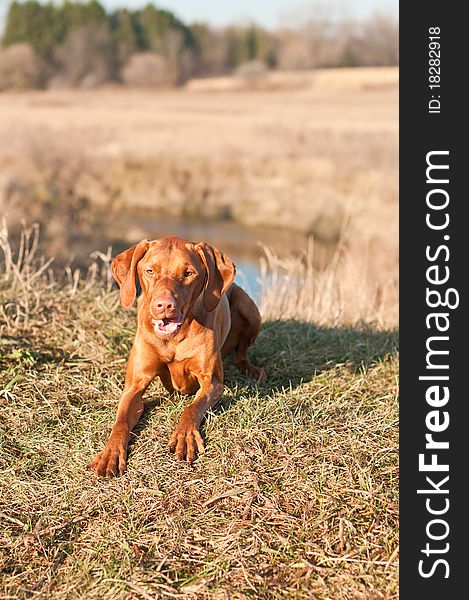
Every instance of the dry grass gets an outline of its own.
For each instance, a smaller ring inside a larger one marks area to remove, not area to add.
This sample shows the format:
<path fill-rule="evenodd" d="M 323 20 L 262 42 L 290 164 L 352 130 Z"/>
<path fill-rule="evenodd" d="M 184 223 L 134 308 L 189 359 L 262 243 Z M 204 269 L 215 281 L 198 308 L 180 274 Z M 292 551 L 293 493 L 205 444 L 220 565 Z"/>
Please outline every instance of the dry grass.
<path fill-rule="evenodd" d="M 353 89 L 382 88 L 398 86 L 398 67 L 361 67 L 361 68 L 317 69 L 313 71 L 262 71 L 255 77 L 236 77 L 228 76 L 192 79 L 185 87 L 189 90 L 195 92 L 220 92 L 236 90 L 262 89 L 273 90 L 291 90 L 319 88 L 338 89 L 349 91 Z"/>
<path fill-rule="evenodd" d="M 364 241 L 376 240 L 394 250 L 397 237 L 397 70 L 365 69 L 345 69 L 301 75 L 303 81 L 327 81 L 324 85 L 308 85 L 303 89 L 207 92 L 110 89 L 98 91 L 48 91 L 23 94 L 5 93 L 0 98 L 0 206 L 13 182 L 16 186 L 29 177 L 37 184 L 37 165 L 31 159 L 31 147 L 36 150 L 39 142 L 42 156 L 56 155 L 56 146 L 68 146 L 67 155 L 74 151 L 87 161 L 81 180 L 76 182 L 77 191 L 95 205 L 107 204 L 112 196 L 120 207 L 146 207 L 167 214 L 229 217 L 246 225 L 264 224 L 295 229 L 301 232 L 313 231 L 318 238 L 335 239 L 346 217 L 355 238 Z"/>
<path fill-rule="evenodd" d="M 397 357 L 395 332 L 379 327 L 346 325 L 346 315 L 329 322 L 326 314 L 315 324 L 318 313 L 301 314 L 302 300 L 286 320 L 265 312 L 264 327 L 252 351 L 256 361 L 266 367 L 268 383 L 255 387 L 227 364 L 226 390 L 220 407 L 208 415 L 203 430 L 208 452 L 191 467 L 176 463 L 165 447 L 177 418 L 188 399 L 178 395 L 170 398 L 156 382 L 147 394 L 147 407 L 131 447 L 128 474 L 117 480 L 97 480 L 84 467 L 106 439 L 123 382 L 124 367 L 135 330 L 134 313 L 121 310 L 116 291 L 110 291 L 106 256 L 81 282 L 71 271 L 62 283 L 46 278 L 47 267 L 35 264 L 33 235 L 25 241 L 21 258 L 11 253 L 3 232 L 2 246 L 6 254 L 0 270 L 0 328 L 1 518 L 0 565 L 4 598 L 104 599 L 151 598 L 215 599 L 222 598 L 311 598 L 340 600 L 397 598 Z M 321 306 L 320 295 L 326 288 L 318 287 L 314 306 Z M 271 294 L 277 294 L 269 273 Z"/>
<path fill-rule="evenodd" d="M 326 265 L 319 269 L 314 265 L 321 264 L 321 260 L 316 261 L 313 239 L 305 252 L 295 258 L 280 259 L 269 247 L 262 245 L 265 255 L 260 259 L 261 267 L 262 293 L 261 298 L 262 310 L 265 317 L 284 320 L 300 318 L 320 326 L 335 327 L 351 326 L 355 327 L 366 326 L 381 329 L 397 327 L 398 319 L 398 282 L 391 265 L 386 265 L 382 255 L 379 256 L 383 269 L 378 278 L 373 268 L 377 262 L 367 252 L 357 256 L 357 249 L 350 251 L 347 247 L 346 236 L 344 236 Z"/>

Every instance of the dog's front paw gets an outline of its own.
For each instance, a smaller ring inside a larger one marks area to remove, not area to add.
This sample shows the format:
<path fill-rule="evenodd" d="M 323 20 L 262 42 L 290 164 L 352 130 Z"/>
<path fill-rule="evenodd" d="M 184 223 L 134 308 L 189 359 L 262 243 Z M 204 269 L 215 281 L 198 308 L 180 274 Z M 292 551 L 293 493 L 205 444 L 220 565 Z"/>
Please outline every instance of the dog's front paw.
<path fill-rule="evenodd" d="M 127 450 L 125 446 L 121 444 L 108 443 L 104 449 L 94 457 L 92 461 L 87 465 L 87 469 L 95 471 L 96 475 L 103 477 L 103 476 L 110 477 L 124 474 L 126 470 L 126 460 Z"/>
<path fill-rule="evenodd" d="M 175 454 L 177 460 L 186 460 L 190 465 L 195 459 L 198 454 L 202 454 L 205 452 L 204 443 L 196 425 L 192 419 L 186 418 L 183 415 L 180 420 L 178 425 L 169 442 L 169 450 Z"/>

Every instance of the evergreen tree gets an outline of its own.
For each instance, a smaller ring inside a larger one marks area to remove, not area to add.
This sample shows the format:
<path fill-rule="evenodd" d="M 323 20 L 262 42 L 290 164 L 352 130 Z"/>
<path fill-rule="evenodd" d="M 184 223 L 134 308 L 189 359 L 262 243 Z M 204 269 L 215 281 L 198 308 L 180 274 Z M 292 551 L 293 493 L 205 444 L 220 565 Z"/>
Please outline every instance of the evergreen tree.
<path fill-rule="evenodd" d="M 29 0 L 23 3 L 15 1 L 11 4 L 7 15 L 5 31 L 3 42 L 5 46 L 22 42 L 30 43 L 37 52 L 42 55 L 49 54 L 62 35 L 62 30 L 60 21 L 57 17 L 57 12 L 55 8 L 51 3 L 43 5 L 36 0 Z"/>
<path fill-rule="evenodd" d="M 159 52 L 164 51 L 165 40 L 170 32 L 179 32 L 181 37 L 184 48 L 190 46 L 192 42 L 192 38 L 190 29 L 170 12 L 168 11 L 155 8 L 152 4 L 149 4 L 142 9 L 136 12 L 135 17 L 136 23 L 139 27 L 141 36 L 140 40 L 140 44 L 143 48 Z"/>
<path fill-rule="evenodd" d="M 31 44 L 38 53 L 49 58 L 54 47 L 63 43 L 71 31 L 89 25 L 105 25 L 108 21 L 106 13 L 97 0 L 90 0 L 84 3 L 67 0 L 64 4 L 56 6 L 50 2 L 44 4 L 34 0 L 28 0 L 22 3 L 16 0 L 11 3 L 6 19 L 5 34 L 3 38 L 3 44 L 7 46 L 14 43 L 25 42 Z"/>

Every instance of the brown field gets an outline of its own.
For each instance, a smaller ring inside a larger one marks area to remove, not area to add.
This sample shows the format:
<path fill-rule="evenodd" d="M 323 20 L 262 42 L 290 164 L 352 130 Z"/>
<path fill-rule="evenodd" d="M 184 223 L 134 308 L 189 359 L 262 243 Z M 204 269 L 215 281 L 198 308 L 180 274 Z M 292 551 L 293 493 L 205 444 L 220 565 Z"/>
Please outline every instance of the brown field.
<path fill-rule="evenodd" d="M 394 67 L 361 67 L 363 68 L 317 69 L 309 72 L 299 71 L 269 71 L 253 78 L 228 76 L 192 79 L 186 86 L 191 91 L 211 91 L 215 92 L 235 90 L 241 90 L 248 91 L 253 88 L 273 91 L 298 89 L 309 90 L 320 88 L 348 90 L 357 89 L 390 87 L 395 88 L 398 84 L 398 69 Z"/>
<path fill-rule="evenodd" d="M 377 85 L 371 86 L 371 73 L 364 77 L 358 68 L 355 79 L 360 85 L 353 85 L 349 69 L 315 76 L 330 83 L 298 89 L 217 92 L 178 90 L 163 91 L 112 89 L 96 91 L 54 91 L 0 95 L 0 146 L 1 184 L 4 189 L 13 176 L 26 178 L 24 169 L 34 177 L 34 169 L 57 156 L 87 160 L 80 186 L 94 202 L 106 202 L 110 192 L 125 204 L 163 208 L 167 213 L 198 212 L 215 216 L 228 215 L 248 225 L 259 222 L 302 230 L 312 230 L 325 237 L 335 235 L 344 216 L 351 218 L 353 231 L 365 238 L 395 242 L 397 217 L 397 79 L 383 76 L 380 69 L 372 69 Z"/>
<path fill-rule="evenodd" d="M 397 323 L 397 175 L 398 141 L 397 70 L 392 68 L 327 70 L 304 75 L 300 87 L 297 74 L 271 74 L 278 89 L 204 91 L 204 81 L 176 90 L 129 90 L 120 88 L 91 91 L 64 90 L 0 95 L 0 205 L 9 217 L 10 229 L 22 217 L 42 221 L 45 212 L 52 217 L 43 228 L 43 234 L 50 242 L 47 251 L 53 254 L 73 242 L 63 233 L 83 227 L 95 206 L 109 220 L 94 227 L 99 236 L 114 223 L 109 216 L 145 208 L 160 216 L 228 219 L 250 227 L 262 225 L 298 231 L 300 244 L 306 250 L 306 235 L 312 235 L 317 242 L 331 244 L 344 239 L 353 259 L 372 284 L 386 289 L 386 323 Z M 119 232 L 126 244 L 146 236 L 146 228 L 132 222 Z M 62 219 L 54 223 L 54 214 Z"/>

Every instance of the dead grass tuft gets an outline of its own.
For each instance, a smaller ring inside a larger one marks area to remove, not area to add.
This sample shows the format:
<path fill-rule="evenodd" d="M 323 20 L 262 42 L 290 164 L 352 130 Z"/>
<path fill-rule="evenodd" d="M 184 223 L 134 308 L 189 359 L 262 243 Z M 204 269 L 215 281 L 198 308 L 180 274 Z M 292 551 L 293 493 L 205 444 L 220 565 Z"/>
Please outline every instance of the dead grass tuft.
<path fill-rule="evenodd" d="M 146 395 L 146 410 L 133 438 L 127 475 L 115 480 L 97 480 L 84 466 L 103 443 L 113 420 L 116 402 L 123 383 L 124 367 L 135 330 L 134 314 L 123 311 L 106 275 L 106 256 L 86 278 L 80 280 L 71 273 L 60 282 L 47 275 L 47 262 L 36 263 L 34 230 L 25 236 L 22 254 L 12 253 L 3 231 L 0 243 L 4 256 L 0 271 L 0 483 L 1 493 L 0 565 L 4 598 L 104 599 L 151 598 L 217 599 L 226 598 L 332 598 L 336 600 L 397 598 L 397 356 L 395 331 L 384 328 L 341 324 L 325 313 L 318 324 L 299 312 L 267 317 L 253 350 L 254 358 L 267 369 L 268 383 L 255 387 L 227 364 L 225 394 L 220 407 L 208 415 L 203 430 L 208 452 L 191 467 L 176 463 L 165 447 L 173 427 L 187 399 L 177 395 L 170 398 L 156 382 Z M 327 275 L 333 298 L 335 278 Z M 305 298 L 297 306 L 307 307 Z"/>
<path fill-rule="evenodd" d="M 373 246 L 358 247 L 353 241 L 349 244 L 347 237 L 343 236 L 331 257 L 325 261 L 320 258 L 323 248 L 319 247 L 319 257 L 315 257 L 314 242 L 312 237 L 306 251 L 295 258 L 280 259 L 271 248 L 261 244 L 265 254 L 261 259 L 261 273 L 262 289 L 261 304 L 264 317 L 280 319 L 294 319 L 300 316 L 302 320 L 325 326 L 360 326 L 366 324 L 378 329 L 391 328 L 395 327 L 398 321 L 398 282 L 393 266 L 385 267 L 386 260 L 383 247 L 373 255 Z M 380 265 L 381 269 L 377 277 L 376 270 Z"/>

